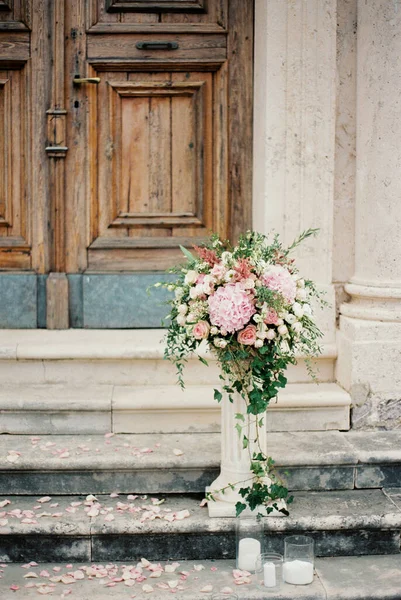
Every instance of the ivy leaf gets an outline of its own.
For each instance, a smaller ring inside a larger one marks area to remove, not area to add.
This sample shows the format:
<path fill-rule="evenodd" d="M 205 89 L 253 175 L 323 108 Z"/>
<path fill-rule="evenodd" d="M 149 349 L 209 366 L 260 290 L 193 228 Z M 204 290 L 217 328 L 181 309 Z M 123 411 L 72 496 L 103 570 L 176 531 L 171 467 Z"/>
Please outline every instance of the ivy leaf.
<path fill-rule="evenodd" d="M 221 392 L 219 390 L 215 389 L 214 390 L 214 399 L 218 402 L 220 403 L 223 397 Z"/>
<path fill-rule="evenodd" d="M 236 413 L 235 416 L 236 419 L 241 421 L 244 422 L 245 420 L 245 419 L 244 415 L 240 413 Z"/>
<path fill-rule="evenodd" d="M 243 449 L 246 449 L 248 447 L 249 441 L 247 437 L 247 436 L 244 435 L 243 440 Z"/>
<path fill-rule="evenodd" d="M 239 502 L 237 502 L 235 507 L 236 509 L 236 517 L 238 517 L 246 508 L 246 504 Z"/>
<path fill-rule="evenodd" d="M 237 431 L 239 435 L 240 437 L 242 433 L 242 428 L 240 424 L 238 422 L 235 426 L 235 428 Z"/>
<path fill-rule="evenodd" d="M 201 356 L 199 354 L 198 356 L 198 360 L 199 358 L 200 362 L 207 366 L 209 366 L 207 360 Z"/>

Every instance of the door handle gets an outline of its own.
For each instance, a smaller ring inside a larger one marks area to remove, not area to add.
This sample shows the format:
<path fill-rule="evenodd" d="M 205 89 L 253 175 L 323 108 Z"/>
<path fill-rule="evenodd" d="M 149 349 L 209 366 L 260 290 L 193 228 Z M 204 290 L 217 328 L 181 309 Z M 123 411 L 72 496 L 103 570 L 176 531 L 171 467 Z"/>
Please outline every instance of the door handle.
<path fill-rule="evenodd" d="M 79 78 L 81 77 L 78 76 L 74 77 L 73 82 L 74 85 L 78 85 L 87 83 L 92 84 L 99 84 L 101 80 L 99 77 Z"/>
<path fill-rule="evenodd" d="M 179 48 L 178 42 L 153 41 L 143 41 L 136 43 L 136 48 L 142 50 L 175 50 Z"/>

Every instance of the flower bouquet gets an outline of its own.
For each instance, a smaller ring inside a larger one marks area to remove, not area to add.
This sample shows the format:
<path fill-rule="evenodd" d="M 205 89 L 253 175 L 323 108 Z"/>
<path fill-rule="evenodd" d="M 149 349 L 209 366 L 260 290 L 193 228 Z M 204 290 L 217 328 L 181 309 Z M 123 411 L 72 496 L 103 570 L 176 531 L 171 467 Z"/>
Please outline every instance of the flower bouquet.
<path fill-rule="evenodd" d="M 232 436 L 237 434 L 248 465 L 241 481 L 230 481 L 221 474 L 208 493 L 208 500 L 224 499 L 227 494 L 235 499 L 237 517 L 246 508 L 253 510 L 262 507 L 267 514 L 275 510 L 288 515 L 287 505 L 292 499 L 276 473 L 272 459 L 267 456 L 265 445 L 266 428 L 264 416 L 269 404 L 286 384 L 285 370 L 288 364 L 296 364 L 296 355 L 315 356 L 320 352 L 318 340 L 322 335 L 314 320 L 312 299 L 322 300 L 313 282 L 302 278 L 297 271 L 291 252 L 305 239 L 318 231 L 310 229 L 301 234 L 290 247 L 284 249 L 277 235 L 271 238 L 256 232 L 246 232 L 235 247 L 215 235 L 202 247 L 194 247 L 195 255 L 182 247 L 187 263 L 169 271 L 177 274 L 175 283 L 159 283 L 175 293 L 170 302 L 170 323 L 167 333 L 165 356 L 176 365 L 180 384 L 184 386 L 183 371 L 187 358 L 198 350 L 202 342 L 206 342 L 217 360 L 221 371 L 222 387 L 213 391 L 217 402 L 224 400 L 236 405 Z M 207 365 L 207 359 L 198 354 L 199 359 Z"/>

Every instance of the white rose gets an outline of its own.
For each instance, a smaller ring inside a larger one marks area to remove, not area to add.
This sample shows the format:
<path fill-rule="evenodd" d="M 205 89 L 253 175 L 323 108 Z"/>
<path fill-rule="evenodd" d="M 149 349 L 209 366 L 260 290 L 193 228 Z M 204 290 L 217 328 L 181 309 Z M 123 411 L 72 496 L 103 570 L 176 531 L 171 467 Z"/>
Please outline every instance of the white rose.
<path fill-rule="evenodd" d="M 306 287 L 305 286 L 305 282 L 304 279 L 300 278 L 302 279 L 298 279 L 297 283 L 297 287 L 302 288 Z"/>
<path fill-rule="evenodd" d="M 306 290 L 302 288 L 300 288 L 297 290 L 296 297 L 297 299 L 302 301 L 306 300 L 307 296 Z"/>
<path fill-rule="evenodd" d="M 186 322 L 186 318 L 185 315 L 179 314 L 176 319 L 177 323 L 182 327 L 185 326 Z"/>
<path fill-rule="evenodd" d="M 312 310 L 310 305 L 306 303 L 302 306 L 305 315 L 311 316 L 312 314 Z"/>
<path fill-rule="evenodd" d="M 299 321 L 292 324 L 291 328 L 295 333 L 299 333 L 301 332 L 303 328 L 302 323 L 300 323 Z"/>
<path fill-rule="evenodd" d="M 274 329 L 268 329 L 267 334 L 266 332 L 266 337 L 268 340 L 272 340 L 276 337 L 276 333 Z"/>
<path fill-rule="evenodd" d="M 288 334 L 288 329 L 286 325 L 280 325 L 278 328 L 278 333 L 282 336 L 284 336 Z"/>
<path fill-rule="evenodd" d="M 284 320 L 282 318 L 278 318 L 277 321 L 277 325 L 281 326 L 282 325 L 284 324 Z"/>
<path fill-rule="evenodd" d="M 225 348 L 227 346 L 228 342 L 226 340 L 222 339 L 220 342 L 220 346 L 221 348 Z"/>
<path fill-rule="evenodd" d="M 292 325 L 291 324 L 295 323 L 296 319 L 296 317 L 295 315 L 291 313 L 287 313 L 285 317 L 285 320 L 288 324 Z"/>
<path fill-rule="evenodd" d="M 257 348 L 261 348 L 263 345 L 263 340 L 261 339 L 257 339 L 254 344 L 254 347 Z"/>
<path fill-rule="evenodd" d="M 213 326 L 212 326 L 210 330 L 210 334 L 213 335 L 219 334 L 218 333 L 219 331 L 217 327 Z"/>
<path fill-rule="evenodd" d="M 226 336 L 228 332 L 226 332 L 228 331 L 222 328 L 221 330 L 221 334 L 222 336 Z"/>
<path fill-rule="evenodd" d="M 267 334 L 266 335 L 266 330 L 258 330 L 256 334 L 257 338 L 264 340 L 265 339 Z"/>
<path fill-rule="evenodd" d="M 196 317 L 193 313 L 189 313 L 187 316 L 186 321 L 188 323 L 192 323 L 196 321 Z"/>
<path fill-rule="evenodd" d="M 185 276 L 185 283 L 190 285 L 191 284 L 195 283 L 198 276 L 198 274 L 196 271 L 192 270 L 189 270 Z"/>
<path fill-rule="evenodd" d="M 215 279 L 215 278 L 210 275 L 205 275 L 204 280 L 203 278 L 203 283 L 205 284 L 209 284 L 209 285 L 214 283 Z"/>
<path fill-rule="evenodd" d="M 301 318 L 304 314 L 304 310 L 300 303 L 295 302 L 292 307 L 293 311 L 296 316 L 296 317 Z"/>
<path fill-rule="evenodd" d="M 213 289 L 210 283 L 204 283 L 202 286 L 202 290 L 204 294 L 210 295 L 212 293 Z"/>
<path fill-rule="evenodd" d="M 186 314 L 188 310 L 188 306 L 186 304 L 182 304 L 178 306 L 178 311 L 181 315 L 185 315 Z"/>

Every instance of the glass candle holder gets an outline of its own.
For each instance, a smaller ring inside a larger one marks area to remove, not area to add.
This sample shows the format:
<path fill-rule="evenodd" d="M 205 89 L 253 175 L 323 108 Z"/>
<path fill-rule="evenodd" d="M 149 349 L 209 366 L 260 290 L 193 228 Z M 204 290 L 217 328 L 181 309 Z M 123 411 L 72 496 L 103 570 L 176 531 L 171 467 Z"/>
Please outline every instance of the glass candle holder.
<path fill-rule="evenodd" d="M 255 572 L 256 561 L 259 555 L 263 553 L 263 522 L 261 517 L 254 515 L 240 515 L 236 521 L 236 564 L 238 569 L 250 572 Z"/>
<path fill-rule="evenodd" d="M 305 585 L 313 582 L 314 570 L 314 541 L 311 537 L 297 535 L 285 538 L 284 543 L 284 553 L 283 578 L 286 583 L 297 585 Z"/>
<path fill-rule="evenodd" d="M 282 580 L 283 558 L 281 554 L 271 552 L 262 554 L 257 558 L 255 572 L 258 585 L 264 588 L 265 591 L 277 592 L 280 588 Z"/>

